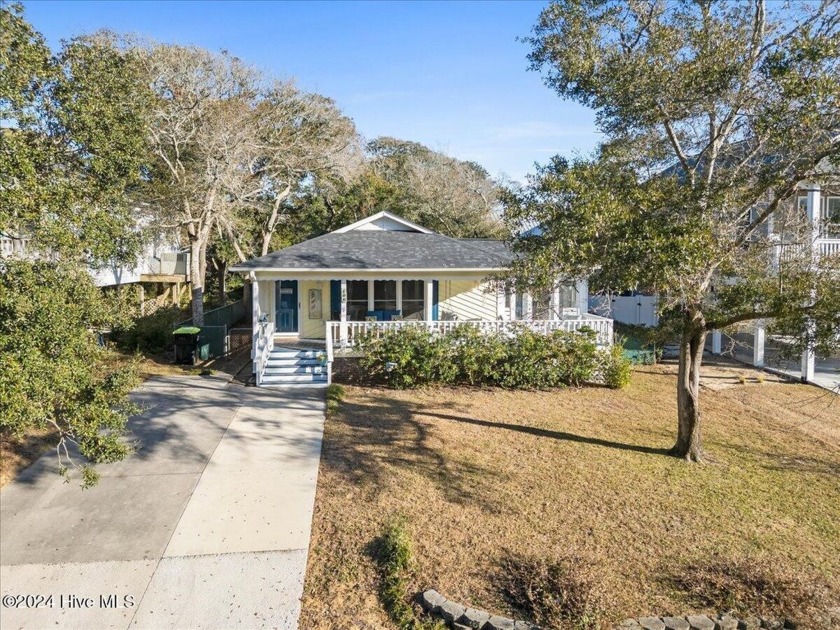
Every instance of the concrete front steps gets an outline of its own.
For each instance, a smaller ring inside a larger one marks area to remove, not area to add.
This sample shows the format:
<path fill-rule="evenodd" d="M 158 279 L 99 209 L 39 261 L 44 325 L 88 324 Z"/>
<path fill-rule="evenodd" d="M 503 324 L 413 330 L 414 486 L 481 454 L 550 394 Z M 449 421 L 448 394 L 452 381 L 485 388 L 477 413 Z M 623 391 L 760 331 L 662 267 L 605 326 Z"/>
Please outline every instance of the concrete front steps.
<path fill-rule="evenodd" d="M 269 355 L 262 381 L 262 385 L 279 386 L 327 386 L 327 367 L 322 365 L 318 356 L 322 352 L 317 350 L 299 350 L 280 347 L 275 347 Z"/>

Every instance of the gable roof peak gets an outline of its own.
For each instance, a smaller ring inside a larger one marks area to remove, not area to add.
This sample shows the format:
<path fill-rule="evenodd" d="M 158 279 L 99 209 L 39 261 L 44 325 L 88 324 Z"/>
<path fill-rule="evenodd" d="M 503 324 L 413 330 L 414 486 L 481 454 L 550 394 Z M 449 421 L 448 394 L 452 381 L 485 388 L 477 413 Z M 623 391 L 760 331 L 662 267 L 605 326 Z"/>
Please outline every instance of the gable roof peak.
<path fill-rule="evenodd" d="M 394 231 L 417 232 L 425 234 L 434 234 L 434 231 L 387 211 L 380 211 L 380 212 L 333 231 L 333 234 L 349 232 L 359 230 L 373 230 Z M 391 227 L 386 227 L 390 224 Z"/>

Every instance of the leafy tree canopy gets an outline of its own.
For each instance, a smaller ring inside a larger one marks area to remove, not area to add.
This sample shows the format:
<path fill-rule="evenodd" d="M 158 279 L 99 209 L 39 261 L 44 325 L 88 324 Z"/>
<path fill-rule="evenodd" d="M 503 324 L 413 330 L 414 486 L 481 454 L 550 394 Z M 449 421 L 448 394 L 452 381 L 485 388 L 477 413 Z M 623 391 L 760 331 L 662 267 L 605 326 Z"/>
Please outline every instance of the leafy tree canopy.
<path fill-rule="evenodd" d="M 836 2 L 801 3 L 711 2 L 556 0 L 543 11 L 530 39 L 532 68 L 543 71 L 546 83 L 560 95 L 592 107 L 605 138 L 595 157 L 569 163 L 557 158 L 538 171 L 525 188 L 507 197 L 507 217 L 515 231 L 526 234 L 513 243 L 523 256 L 516 269 L 520 283 L 546 285 L 559 275 L 594 276 L 594 284 L 615 289 L 643 288 L 657 293 L 682 341 L 678 382 L 679 436 L 673 453 L 691 459 L 700 459 L 699 368 L 707 331 L 761 318 L 771 320 L 771 327 L 796 339 L 797 348 L 829 349 L 840 337 L 840 259 L 813 256 L 814 231 L 832 228 L 810 224 L 794 198 L 800 185 L 833 184 L 840 154 L 840 13 Z"/>
<path fill-rule="evenodd" d="M 317 236 L 380 211 L 387 210 L 439 232 L 455 237 L 476 237 L 503 238 L 506 232 L 500 217 L 500 187 L 479 164 L 456 159 L 414 142 L 382 137 L 366 144 L 365 161 L 355 177 L 344 183 L 321 179 L 314 180 L 294 202 L 291 209 L 290 226 L 296 229 L 302 224 L 305 237 Z"/>
<path fill-rule="evenodd" d="M 58 457 L 64 474 L 72 464 L 81 467 L 83 487 L 94 484 L 97 477 L 92 464 L 121 460 L 131 449 L 121 438 L 131 408 L 126 395 L 135 382 L 134 369 L 110 370 L 95 333 L 121 322 L 126 311 L 115 295 L 108 299 L 93 283 L 87 267 L 101 261 L 132 261 L 139 237 L 127 194 L 140 181 L 145 139 L 143 125 L 145 94 L 138 86 L 136 60 L 99 40 L 79 38 L 64 44 L 60 52 L 53 56 L 41 36 L 26 21 L 20 4 L 0 4 L 0 234 L 29 240 L 29 255 L 26 259 L 4 258 L 0 264 L 0 430 L 22 436 L 36 429 L 50 428 L 56 433 Z"/>
<path fill-rule="evenodd" d="M 130 54 L 121 53 L 101 39 L 77 38 L 65 43 L 59 52 L 53 56 L 41 36 L 25 21 L 21 5 L 5 3 L 0 9 L 0 189 L 0 232 L 16 236 L 27 235 L 39 250 L 57 252 L 64 258 L 84 258 L 92 262 L 107 260 L 131 260 L 138 244 L 134 231 L 135 217 L 126 193 L 140 181 L 145 149 L 144 120 L 148 98 L 139 81 L 139 66 Z"/>

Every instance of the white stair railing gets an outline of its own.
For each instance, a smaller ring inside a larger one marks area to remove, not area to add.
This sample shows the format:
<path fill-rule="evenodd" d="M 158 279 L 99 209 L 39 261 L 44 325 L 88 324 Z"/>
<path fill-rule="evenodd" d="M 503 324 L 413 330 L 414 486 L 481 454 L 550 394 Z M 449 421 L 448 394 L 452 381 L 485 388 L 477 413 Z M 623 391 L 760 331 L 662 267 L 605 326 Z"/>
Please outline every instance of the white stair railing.
<path fill-rule="evenodd" d="M 272 321 L 259 322 L 259 331 L 255 356 L 255 364 L 256 382 L 257 386 L 262 385 L 269 356 L 273 349 L 275 325 Z"/>

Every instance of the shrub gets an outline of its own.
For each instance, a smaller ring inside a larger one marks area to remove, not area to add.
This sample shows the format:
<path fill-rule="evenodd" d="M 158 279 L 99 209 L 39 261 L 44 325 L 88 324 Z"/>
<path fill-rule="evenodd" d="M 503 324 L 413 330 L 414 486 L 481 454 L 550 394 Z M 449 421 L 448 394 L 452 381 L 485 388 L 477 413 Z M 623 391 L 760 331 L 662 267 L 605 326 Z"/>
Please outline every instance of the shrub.
<path fill-rule="evenodd" d="M 495 381 L 499 364 L 507 358 L 509 351 L 503 336 L 496 334 L 483 334 L 476 326 L 459 326 L 447 337 L 447 343 L 452 344 L 454 359 L 458 369 L 455 381 L 472 385 L 489 384 Z"/>
<path fill-rule="evenodd" d="M 159 353 L 173 346 L 172 332 L 174 324 L 185 318 L 184 313 L 176 307 L 160 308 L 152 315 L 136 318 L 130 327 L 115 332 L 114 338 L 118 346 L 128 350 L 146 353 Z"/>
<path fill-rule="evenodd" d="M 381 571 L 380 594 L 384 607 L 398 628 L 402 630 L 419 630 L 425 626 L 415 615 L 415 611 L 408 598 L 409 577 L 413 563 L 413 558 L 410 538 L 403 518 L 394 518 L 386 528 L 384 533 L 377 543 L 377 559 Z"/>
<path fill-rule="evenodd" d="M 362 340 L 362 368 L 375 380 L 380 380 L 398 388 L 408 388 L 431 384 L 454 384 L 491 385 L 513 388 L 545 389 L 566 385 L 578 386 L 595 380 L 604 367 L 603 353 L 597 349 L 595 332 L 587 329 L 577 333 L 557 331 L 547 335 L 535 332 L 523 325 L 510 334 L 485 334 L 471 324 L 462 324 L 446 335 L 437 335 L 420 326 L 409 326 L 377 336 L 371 335 Z"/>
<path fill-rule="evenodd" d="M 621 389 L 627 386 L 630 382 L 632 371 L 632 361 L 625 356 L 623 347 L 620 345 L 614 345 L 608 350 L 602 351 L 601 356 L 602 361 L 600 370 L 602 379 L 606 386 L 613 389 Z"/>
<path fill-rule="evenodd" d="M 362 367 L 375 379 L 382 379 L 395 388 L 409 388 L 434 383 L 446 384 L 456 380 L 457 370 L 451 355 L 453 348 L 444 335 L 439 337 L 431 334 L 423 327 L 415 326 L 407 326 L 397 331 L 388 331 L 381 335 L 370 334 L 361 341 L 360 345 L 364 353 L 361 362 Z"/>
<path fill-rule="evenodd" d="M 532 618 L 534 622 L 544 627 L 557 628 L 569 627 L 587 630 L 599 627 L 604 608 L 603 590 L 591 561 L 573 556 L 564 557 L 557 560 L 550 560 L 543 557 L 516 557 L 510 556 L 502 560 L 498 581 L 502 591 L 512 605 Z"/>
<path fill-rule="evenodd" d="M 341 402 L 345 396 L 345 389 L 340 384 L 332 383 L 327 387 L 326 394 L 326 408 L 328 413 L 333 413 L 337 411 Z"/>

